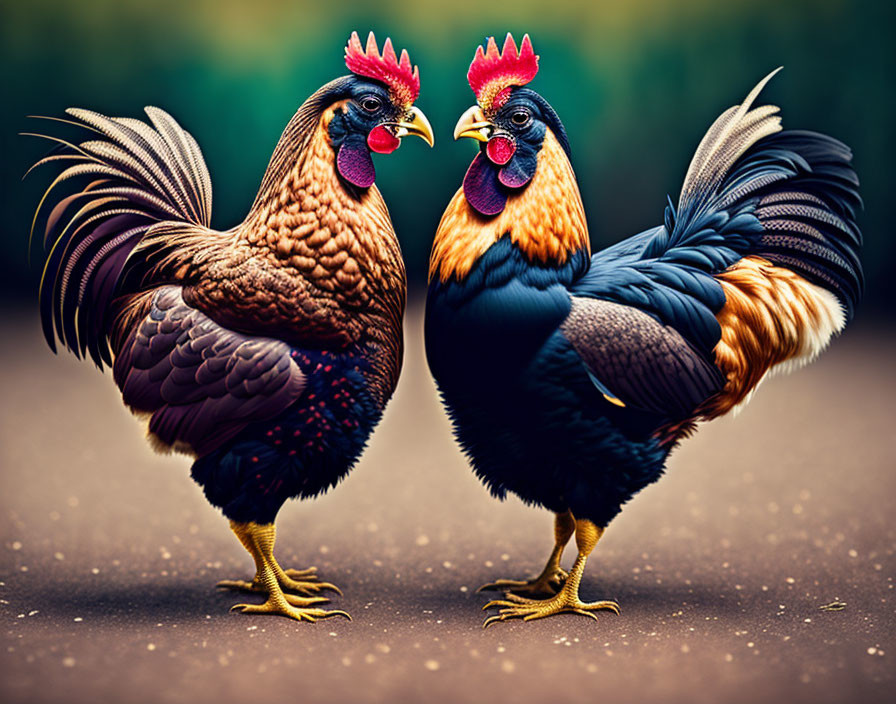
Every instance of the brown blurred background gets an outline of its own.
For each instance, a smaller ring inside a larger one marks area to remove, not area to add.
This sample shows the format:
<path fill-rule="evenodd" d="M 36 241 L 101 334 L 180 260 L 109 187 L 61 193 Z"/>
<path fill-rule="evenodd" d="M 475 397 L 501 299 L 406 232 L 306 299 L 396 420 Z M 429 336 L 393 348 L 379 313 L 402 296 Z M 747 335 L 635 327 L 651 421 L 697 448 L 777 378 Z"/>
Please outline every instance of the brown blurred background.
<path fill-rule="evenodd" d="M 0 155 L 0 203 L 7 221 L 0 247 L 0 310 L 5 324 L 0 351 L 0 700 L 11 702 L 198 702 L 255 698 L 337 702 L 413 701 L 606 702 L 889 701 L 894 681 L 894 467 L 892 428 L 896 410 L 890 232 L 896 67 L 893 6 L 882 2 L 642 0 L 608 3 L 385 0 L 372 4 L 224 0 L 187 2 L 0 0 Z M 550 547 L 550 518 L 514 499 L 499 505 L 479 486 L 453 442 L 422 356 L 421 302 L 429 245 L 439 217 L 471 158 L 471 146 L 450 141 L 451 126 L 472 100 L 464 75 L 477 42 L 508 31 L 531 34 L 543 65 L 534 86 L 556 107 L 568 130 L 596 248 L 660 222 L 667 192 L 675 199 L 691 153 L 710 122 L 775 66 L 785 65 L 764 96 L 782 107 L 785 126 L 820 130 L 852 146 L 865 200 L 867 294 L 854 326 L 811 368 L 767 384 L 743 415 L 705 428 L 673 456 L 667 476 L 637 497 L 613 525 L 587 568 L 585 598 L 618 598 L 624 614 L 595 622 L 571 616 L 481 630 L 479 583 L 537 572 Z M 133 117 L 148 103 L 168 109 L 197 138 L 211 170 L 215 193 L 213 224 L 226 229 L 244 216 L 282 128 L 305 96 L 343 70 L 342 46 L 352 29 L 390 35 L 421 67 L 420 103 L 437 132 L 435 151 L 413 142 L 376 166 L 404 250 L 413 292 L 406 328 L 407 364 L 395 398 L 356 471 L 330 495 L 282 511 L 279 552 L 289 567 L 314 563 L 346 592 L 334 602 L 356 618 L 309 626 L 227 613 L 240 597 L 213 591 L 215 580 L 250 574 L 249 559 L 190 479 L 185 458 L 152 455 L 109 380 L 65 354 L 55 359 L 41 340 L 35 309 L 40 253 L 27 265 L 26 238 L 33 210 L 50 173 L 19 177 L 47 147 L 15 134 L 35 127 L 25 114 L 57 115 L 72 105 Z"/>

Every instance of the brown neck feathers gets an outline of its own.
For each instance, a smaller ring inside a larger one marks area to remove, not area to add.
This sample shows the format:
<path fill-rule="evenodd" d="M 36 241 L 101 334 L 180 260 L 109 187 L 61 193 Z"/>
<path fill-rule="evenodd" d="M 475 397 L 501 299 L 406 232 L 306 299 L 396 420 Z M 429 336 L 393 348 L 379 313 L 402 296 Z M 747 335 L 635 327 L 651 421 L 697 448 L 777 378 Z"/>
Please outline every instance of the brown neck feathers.
<path fill-rule="evenodd" d="M 247 219 L 234 230 L 230 246 L 208 266 L 205 278 L 191 290 L 192 299 L 215 312 L 215 317 L 240 329 L 249 327 L 299 345 L 335 350 L 355 344 L 373 343 L 382 358 L 374 361 L 383 378 L 376 381 L 386 399 L 397 378 L 401 355 L 401 326 L 406 294 L 405 272 L 398 241 L 385 204 L 376 186 L 360 190 L 341 182 L 335 167 L 335 154 L 328 135 L 328 124 L 343 102 L 336 102 L 318 110 L 310 131 L 302 108 L 285 131 L 262 184 L 262 189 Z M 287 158 L 286 143 L 296 150 Z"/>

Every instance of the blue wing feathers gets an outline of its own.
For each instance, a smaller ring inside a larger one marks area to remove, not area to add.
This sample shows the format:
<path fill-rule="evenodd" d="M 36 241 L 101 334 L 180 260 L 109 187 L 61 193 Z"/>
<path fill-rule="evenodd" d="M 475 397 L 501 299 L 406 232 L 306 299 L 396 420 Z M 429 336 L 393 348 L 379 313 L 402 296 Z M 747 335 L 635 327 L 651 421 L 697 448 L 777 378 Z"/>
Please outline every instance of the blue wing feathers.
<path fill-rule="evenodd" d="M 714 315 L 725 303 L 722 287 L 714 277 L 746 255 L 757 255 L 794 271 L 836 294 L 850 317 L 864 286 L 859 254 L 862 238 L 854 218 L 862 205 L 848 147 L 833 138 L 807 131 L 785 131 L 762 138 L 737 159 L 724 177 L 715 194 L 698 193 L 675 209 L 670 200 L 665 213 L 665 225 L 642 233 L 593 255 L 590 269 L 571 289 L 575 295 L 591 296 L 637 307 L 682 333 L 698 349 L 709 352 L 719 339 L 720 331 Z"/>

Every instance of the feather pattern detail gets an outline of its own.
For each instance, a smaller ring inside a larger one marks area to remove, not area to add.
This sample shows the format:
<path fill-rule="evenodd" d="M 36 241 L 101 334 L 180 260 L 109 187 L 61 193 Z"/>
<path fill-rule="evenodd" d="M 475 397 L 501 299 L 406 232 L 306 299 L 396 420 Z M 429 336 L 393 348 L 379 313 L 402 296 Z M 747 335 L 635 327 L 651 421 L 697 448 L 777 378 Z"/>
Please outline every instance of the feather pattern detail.
<path fill-rule="evenodd" d="M 666 210 L 665 225 L 642 233 L 594 255 L 590 270 L 574 286 L 574 293 L 636 306 L 679 331 L 702 352 L 710 354 L 722 335 L 716 316 L 725 304 L 725 291 L 716 277 L 746 256 L 758 256 L 771 263 L 793 270 L 808 280 L 832 292 L 850 317 L 864 285 L 858 254 L 862 241 L 854 219 L 861 205 L 848 147 L 829 137 L 808 131 L 781 131 L 775 109 L 749 108 L 771 75 L 758 84 L 743 104 L 729 109 L 709 128 L 688 170 L 677 211 L 670 202 Z"/>
<path fill-rule="evenodd" d="M 773 265 L 760 257 L 748 257 L 718 276 L 726 294 L 726 304 L 718 316 L 721 329 L 721 338 L 714 351 L 715 364 L 726 374 L 727 382 L 722 392 L 712 398 L 699 410 L 698 415 L 707 420 L 744 407 L 764 379 L 775 372 L 786 372 L 809 363 L 826 348 L 833 336 L 842 331 L 846 324 L 846 317 L 843 309 L 832 293 L 807 281 L 791 270 Z"/>
<path fill-rule="evenodd" d="M 244 336 L 221 327 L 205 315 L 185 303 L 179 286 L 165 286 L 156 291 L 147 315 L 132 331 L 115 360 L 114 376 L 126 403 L 134 412 L 149 414 L 149 431 L 161 445 L 201 456 L 219 447 L 251 423 L 273 417 L 287 408 L 300 396 L 305 387 L 306 377 L 292 359 L 292 349 L 285 343 L 274 339 Z"/>
<path fill-rule="evenodd" d="M 689 206 L 694 209 L 694 214 L 707 207 L 712 196 L 716 194 L 723 180 L 736 161 L 751 146 L 759 140 L 781 130 L 779 108 L 775 106 L 764 106 L 750 110 L 751 106 L 765 86 L 781 68 L 777 68 L 757 84 L 741 104 L 728 109 L 715 121 L 699 144 L 686 174 L 679 201 L 679 213 Z"/>
<path fill-rule="evenodd" d="M 140 262 L 131 261 L 129 254 L 157 223 L 171 221 L 205 230 L 210 222 L 212 202 L 211 182 L 205 162 L 193 137 L 163 110 L 147 106 L 146 111 L 152 125 L 131 118 L 111 118 L 89 110 L 71 108 L 66 112 L 72 119 L 48 119 L 87 130 L 92 137 L 77 144 L 51 135 L 32 134 L 57 144 L 55 151 L 37 162 L 37 166 L 64 161 L 70 164 L 55 178 L 45 192 L 35 213 L 32 234 L 43 206 L 61 184 L 80 177 L 95 177 L 84 188 L 58 201 L 47 218 L 44 233 L 44 246 L 49 248 L 40 284 L 40 306 L 44 335 L 54 352 L 57 338 L 77 356 L 89 354 L 98 366 L 111 363 L 111 354 L 106 336 L 118 285 L 131 268 L 140 268 Z"/>

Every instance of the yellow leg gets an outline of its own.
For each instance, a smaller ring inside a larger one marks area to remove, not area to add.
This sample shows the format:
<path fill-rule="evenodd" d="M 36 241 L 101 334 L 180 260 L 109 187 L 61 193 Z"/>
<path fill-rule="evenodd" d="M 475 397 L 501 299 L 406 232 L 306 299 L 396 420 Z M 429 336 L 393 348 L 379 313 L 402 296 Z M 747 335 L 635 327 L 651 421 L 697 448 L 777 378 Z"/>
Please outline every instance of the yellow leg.
<path fill-rule="evenodd" d="M 587 559 L 603 533 L 604 529 L 587 520 L 575 520 L 575 532 L 578 555 L 566 581 L 558 593 L 552 597 L 542 600 L 527 598 L 508 593 L 504 600 L 493 600 L 484 606 L 483 610 L 494 607 L 499 608 L 499 613 L 486 619 L 483 626 L 487 627 L 497 622 L 517 618 L 521 618 L 526 621 L 542 618 L 560 613 L 576 613 L 597 619 L 594 611 L 609 610 L 619 614 L 619 605 L 614 601 L 582 602 L 579 598 L 579 587 Z"/>
<path fill-rule="evenodd" d="M 500 579 L 482 586 L 477 590 L 480 592 L 490 590 L 501 590 L 534 595 L 553 595 L 557 593 L 568 577 L 568 573 L 559 566 L 566 545 L 575 531 L 575 521 L 571 512 L 555 514 L 554 532 L 555 542 L 554 547 L 542 572 L 536 577 L 530 580 L 520 580 Z"/>
<path fill-rule="evenodd" d="M 273 557 L 273 549 L 276 533 L 274 524 L 239 523 L 231 522 L 231 528 L 253 557 L 256 565 L 256 576 L 253 582 L 221 582 L 218 586 L 265 592 L 268 599 L 262 604 L 237 604 L 230 609 L 249 614 L 272 614 L 286 616 L 297 620 L 314 622 L 319 619 L 335 616 L 343 616 L 351 620 L 346 612 L 337 610 L 327 611 L 313 606 L 328 601 L 325 597 L 303 597 L 284 593 L 281 578 L 299 586 L 305 583 L 294 582 L 280 569 Z"/>
<path fill-rule="evenodd" d="M 271 545 L 267 560 L 276 575 L 281 589 L 310 596 L 329 590 L 341 595 L 341 590 L 331 583 L 318 581 L 315 566 L 304 570 L 282 569 L 273 555 L 273 546 L 276 536 L 276 529 L 274 524 L 261 525 L 253 523 L 238 523 L 231 520 L 231 528 L 244 546 L 254 557 L 260 548 L 261 537 Z M 256 574 L 252 581 L 238 580 L 224 580 L 215 585 L 221 588 L 255 592 L 268 592 L 262 580 L 264 563 L 260 566 L 256 557 Z"/>

